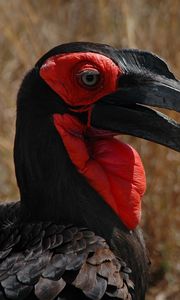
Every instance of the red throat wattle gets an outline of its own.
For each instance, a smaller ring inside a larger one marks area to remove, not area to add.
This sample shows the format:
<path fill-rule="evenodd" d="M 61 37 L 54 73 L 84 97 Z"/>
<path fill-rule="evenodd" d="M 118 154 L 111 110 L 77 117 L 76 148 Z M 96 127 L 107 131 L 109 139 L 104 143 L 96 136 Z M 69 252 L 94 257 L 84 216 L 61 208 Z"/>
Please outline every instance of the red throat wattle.
<path fill-rule="evenodd" d="M 146 182 L 144 169 L 140 158 L 137 152 L 130 146 L 119 141 L 110 135 L 105 136 L 105 134 L 99 137 L 94 130 L 94 138 L 93 136 L 93 129 L 89 129 L 76 118 L 68 114 L 60 115 L 56 113 L 53 117 L 55 126 L 63 141 L 65 147 L 73 163 L 81 174 L 86 178 L 88 182 L 102 197 L 111 207 L 129 229 L 134 229 L 140 221 L 141 213 L 141 199 L 145 191 Z M 85 137 L 89 135 L 89 139 Z"/>

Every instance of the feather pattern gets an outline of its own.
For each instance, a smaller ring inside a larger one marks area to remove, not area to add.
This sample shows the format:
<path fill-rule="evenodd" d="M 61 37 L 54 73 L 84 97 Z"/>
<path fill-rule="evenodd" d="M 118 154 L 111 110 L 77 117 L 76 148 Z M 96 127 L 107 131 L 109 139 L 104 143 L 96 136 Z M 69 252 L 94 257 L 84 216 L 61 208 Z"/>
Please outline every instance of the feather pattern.
<path fill-rule="evenodd" d="M 93 232 L 83 228 L 70 225 L 55 224 L 51 222 L 44 222 L 28 223 L 17 221 L 17 214 L 19 207 L 19 203 L 13 204 L 0 205 L 0 209 L 3 212 L 1 221 L 0 240 L 0 299 L 16 299 L 20 300 L 27 299 L 52 300 L 57 299 L 66 299 L 66 288 L 70 286 L 82 294 L 83 299 L 91 299 L 93 300 L 113 298 L 118 299 L 131 299 L 131 292 L 134 288 L 134 284 L 130 279 L 128 273 L 132 271 L 126 265 L 120 258 L 115 256 L 104 239 L 98 236 Z M 6 216 L 6 221 L 2 217 Z"/>

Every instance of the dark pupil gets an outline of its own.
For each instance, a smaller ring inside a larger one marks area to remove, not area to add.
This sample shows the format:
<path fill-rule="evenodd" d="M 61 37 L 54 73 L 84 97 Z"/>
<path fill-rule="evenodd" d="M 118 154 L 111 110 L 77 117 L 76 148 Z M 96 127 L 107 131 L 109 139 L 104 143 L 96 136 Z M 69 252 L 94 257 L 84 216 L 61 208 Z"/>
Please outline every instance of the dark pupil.
<path fill-rule="evenodd" d="M 94 75 L 86 75 L 86 79 L 88 82 L 92 82 L 94 79 Z"/>

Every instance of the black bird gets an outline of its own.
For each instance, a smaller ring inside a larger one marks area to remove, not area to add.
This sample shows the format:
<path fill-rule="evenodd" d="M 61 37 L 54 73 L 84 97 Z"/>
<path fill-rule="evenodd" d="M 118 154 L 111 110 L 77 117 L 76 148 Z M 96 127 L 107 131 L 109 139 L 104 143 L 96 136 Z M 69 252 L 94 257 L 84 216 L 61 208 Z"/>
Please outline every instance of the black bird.
<path fill-rule="evenodd" d="M 144 51 L 124 49 L 124 50 L 115 49 L 107 45 L 80 42 L 61 45 L 54 48 L 44 55 L 26 75 L 20 88 L 17 99 L 17 116 L 14 154 L 16 174 L 21 198 L 18 203 L 0 204 L 0 299 L 38 299 L 42 300 L 65 299 L 144 299 L 148 283 L 149 261 L 142 234 L 138 227 L 141 213 L 141 199 L 145 190 L 145 174 L 140 158 L 134 149 L 114 138 L 119 134 L 128 134 L 156 142 L 180 152 L 180 125 L 161 113 L 146 106 L 154 106 L 180 111 L 180 83 L 169 70 L 165 62 L 155 55 Z"/>

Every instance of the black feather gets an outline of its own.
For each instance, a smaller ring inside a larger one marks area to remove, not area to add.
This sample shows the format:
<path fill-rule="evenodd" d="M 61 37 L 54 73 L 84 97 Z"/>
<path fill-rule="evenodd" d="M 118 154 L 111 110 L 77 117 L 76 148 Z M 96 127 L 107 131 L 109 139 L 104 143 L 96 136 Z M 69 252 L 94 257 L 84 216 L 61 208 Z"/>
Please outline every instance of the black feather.
<path fill-rule="evenodd" d="M 147 285 L 149 264 L 143 239 L 139 230 L 129 231 L 113 211 L 97 192 L 93 189 L 73 165 L 58 134 L 55 129 L 52 120 L 52 113 L 62 114 L 68 111 L 68 107 L 58 95 L 52 91 L 39 75 L 39 69 L 48 57 L 62 53 L 89 51 L 106 55 L 122 68 L 124 72 L 120 84 L 126 85 L 128 80 L 133 84 L 140 80 L 139 69 L 149 73 L 163 75 L 171 79 L 175 79 L 167 67 L 159 58 L 145 52 L 114 49 L 110 46 L 90 43 L 72 43 L 56 47 L 44 55 L 35 66 L 25 77 L 18 93 L 16 131 L 14 154 L 17 180 L 21 196 L 21 204 L 14 204 L 0 205 L 0 299 L 41 299 L 45 300 L 100 299 L 129 299 L 144 300 Z M 87 120 L 87 114 L 83 113 L 80 118 Z"/>

